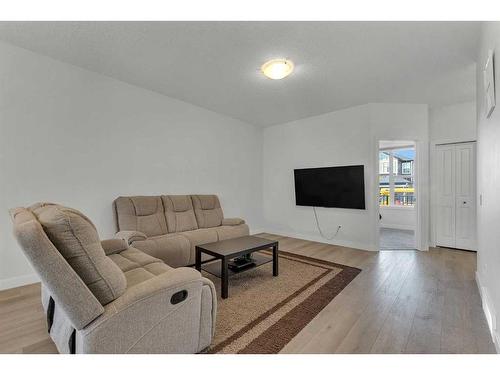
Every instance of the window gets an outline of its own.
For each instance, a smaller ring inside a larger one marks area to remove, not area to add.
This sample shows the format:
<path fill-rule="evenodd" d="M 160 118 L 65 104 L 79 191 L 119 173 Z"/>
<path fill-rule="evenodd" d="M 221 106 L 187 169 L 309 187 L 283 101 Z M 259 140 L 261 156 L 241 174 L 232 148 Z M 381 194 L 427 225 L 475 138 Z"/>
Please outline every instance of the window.
<path fill-rule="evenodd" d="M 389 154 L 382 152 L 380 152 L 379 157 L 379 173 L 382 174 L 388 174 L 389 172 Z"/>
<path fill-rule="evenodd" d="M 404 175 L 411 175 L 412 173 L 412 161 L 404 161 L 406 162 L 402 162 L 402 172 L 400 172 Z"/>
<path fill-rule="evenodd" d="M 413 206 L 415 202 L 413 167 L 415 155 L 415 150 L 412 146 L 411 148 L 402 148 L 379 151 L 379 202 L 380 206 Z M 389 165 L 392 165 L 392 169 L 389 174 Z"/>
<path fill-rule="evenodd" d="M 398 166 L 399 162 L 397 158 L 393 158 L 393 174 L 397 174 L 398 172 Z"/>
<path fill-rule="evenodd" d="M 379 152 L 379 174 L 380 174 L 379 178 L 380 184 L 379 203 L 381 206 L 385 206 L 389 205 L 389 174 L 390 156 L 390 152 Z"/>

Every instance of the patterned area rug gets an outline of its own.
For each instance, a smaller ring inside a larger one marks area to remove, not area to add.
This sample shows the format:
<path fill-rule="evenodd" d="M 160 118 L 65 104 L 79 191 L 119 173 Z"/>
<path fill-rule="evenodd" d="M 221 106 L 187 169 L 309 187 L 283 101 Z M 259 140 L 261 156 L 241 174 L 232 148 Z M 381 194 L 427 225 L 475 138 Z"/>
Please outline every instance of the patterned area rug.
<path fill-rule="evenodd" d="M 343 289 L 352 281 L 361 270 L 356 268 L 280 251 L 279 277 L 272 277 L 272 262 L 230 277 L 229 284 L 229 298 L 222 300 L 219 296 L 215 339 L 206 353 L 277 353 L 294 337 Z M 208 273 L 202 273 L 214 282 L 218 291 L 220 291 L 220 279 Z M 263 250 L 262 254 L 271 254 Z"/>

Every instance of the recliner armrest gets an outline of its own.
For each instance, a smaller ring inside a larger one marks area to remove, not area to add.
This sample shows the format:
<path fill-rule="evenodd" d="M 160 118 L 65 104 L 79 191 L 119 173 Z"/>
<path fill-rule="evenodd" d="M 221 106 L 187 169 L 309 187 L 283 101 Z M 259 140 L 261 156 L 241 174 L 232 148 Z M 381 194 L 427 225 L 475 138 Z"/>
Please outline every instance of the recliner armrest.
<path fill-rule="evenodd" d="M 77 342 L 81 343 L 80 348 L 81 352 L 90 353 L 195 353 L 205 348 L 210 342 L 210 336 L 200 348 L 199 343 L 201 332 L 208 330 L 212 338 L 215 330 L 215 324 L 217 305 L 215 288 L 212 282 L 204 277 L 197 271 L 191 268 L 181 267 L 166 272 L 128 288 L 124 294 L 105 306 L 105 312 L 86 327 L 78 332 Z M 202 306 L 206 309 L 210 309 L 209 315 L 201 316 Z M 179 330 L 175 330 L 176 327 L 183 327 Z"/>
<path fill-rule="evenodd" d="M 106 255 L 110 255 L 119 252 L 126 250 L 129 246 L 129 244 L 124 239 L 120 238 L 111 238 L 113 239 L 109 239 L 103 240 L 101 241 L 101 245 Z"/>
<path fill-rule="evenodd" d="M 234 226 L 244 224 L 245 222 L 246 221 L 240 218 L 224 218 L 222 221 L 222 225 Z"/>
<path fill-rule="evenodd" d="M 125 241 L 129 245 L 134 241 L 143 240 L 147 239 L 147 237 L 144 233 L 137 231 L 121 231 L 115 234 L 115 238 L 121 239 Z"/>
<path fill-rule="evenodd" d="M 125 293 L 112 302 L 114 311 L 118 312 L 139 301 L 143 301 L 156 293 L 163 292 L 181 290 L 190 283 L 195 282 L 206 281 L 199 272 L 192 268 L 186 267 L 180 267 L 161 274 L 127 289 Z"/>

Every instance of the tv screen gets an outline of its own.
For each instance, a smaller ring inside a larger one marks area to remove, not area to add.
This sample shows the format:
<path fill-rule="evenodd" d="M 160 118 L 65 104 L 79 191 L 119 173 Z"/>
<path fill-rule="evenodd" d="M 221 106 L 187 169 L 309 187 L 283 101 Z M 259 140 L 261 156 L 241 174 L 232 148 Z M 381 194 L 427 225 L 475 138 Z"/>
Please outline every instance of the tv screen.
<path fill-rule="evenodd" d="M 319 168 L 294 169 L 296 205 L 302 206 L 329 207 L 359 209 L 365 209 L 364 174 L 364 169 L 363 165 L 358 165 L 354 166 L 327 167 Z"/>

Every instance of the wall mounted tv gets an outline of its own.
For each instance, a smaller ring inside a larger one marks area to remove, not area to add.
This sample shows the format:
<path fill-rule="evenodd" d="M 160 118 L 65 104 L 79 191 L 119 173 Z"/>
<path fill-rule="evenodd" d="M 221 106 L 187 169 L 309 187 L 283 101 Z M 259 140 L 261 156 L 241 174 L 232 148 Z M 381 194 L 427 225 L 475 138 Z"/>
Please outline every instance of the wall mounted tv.
<path fill-rule="evenodd" d="M 354 166 L 324 167 L 318 168 L 294 169 L 296 205 L 301 206 L 326 207 L 357 209 L 365 209 L 364 172 L 364 165 L 356 165 Z"/>

